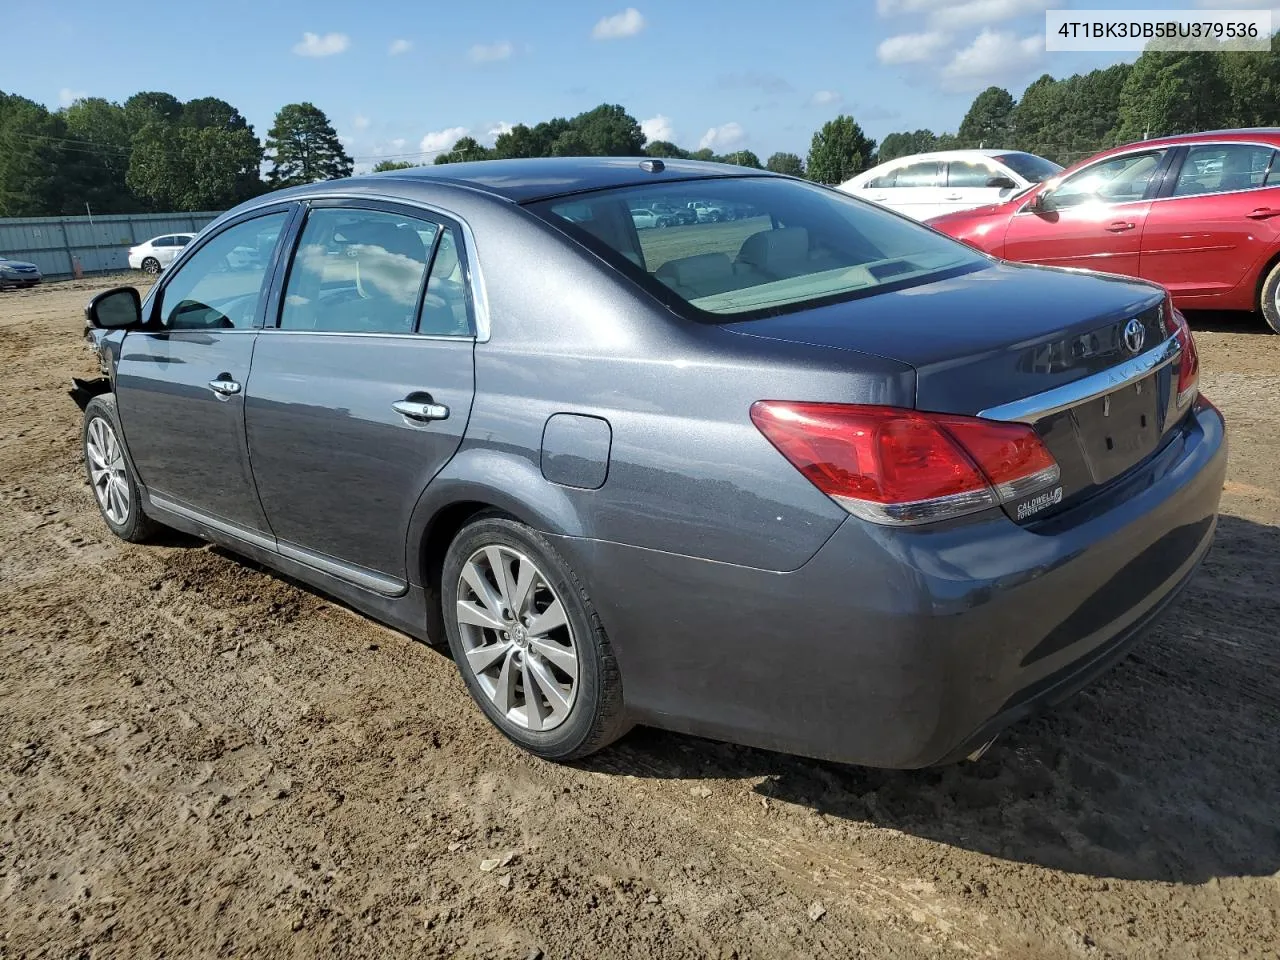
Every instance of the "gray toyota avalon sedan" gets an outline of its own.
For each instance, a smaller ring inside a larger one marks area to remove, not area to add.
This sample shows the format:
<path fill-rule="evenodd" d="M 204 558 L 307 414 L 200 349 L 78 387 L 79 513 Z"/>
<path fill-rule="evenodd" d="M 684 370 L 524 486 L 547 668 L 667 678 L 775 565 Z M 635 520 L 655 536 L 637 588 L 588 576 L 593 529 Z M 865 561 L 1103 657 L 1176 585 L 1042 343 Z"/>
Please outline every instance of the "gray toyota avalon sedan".
<path fill-rule="evenodd" d="M 104 377 L 77 383 L 88 475 L 106 524 L 124 540 L 141 541 L 162 524 L 204 537 L 310 584 L 416 637 L 447 644 L 477 705 L 507 737 L 540 756 L 565 761 L 597 750 L 637 723 L 858 764 L 913 768 L 975 754 L 1008 723 L 1068 695 L 1113 663 L 1181 590 L 1211 545 L 1227 459 L 1222 416 L 1197 390 L 1197 354 L 1190 330 L 1161 288 L 1134 279 L 1002 263 L 882 208 L 800 180 L 730 166 L 636 158 L 555 159 L 458 164 L 322 183 L 260 197 L 222 216 L 191 243 L 143 300 L 132 287 L 101 293 L 86 310 Z M 631 211 L 701 206 L 742 211 L 738 218 L 638 229 Z"/>

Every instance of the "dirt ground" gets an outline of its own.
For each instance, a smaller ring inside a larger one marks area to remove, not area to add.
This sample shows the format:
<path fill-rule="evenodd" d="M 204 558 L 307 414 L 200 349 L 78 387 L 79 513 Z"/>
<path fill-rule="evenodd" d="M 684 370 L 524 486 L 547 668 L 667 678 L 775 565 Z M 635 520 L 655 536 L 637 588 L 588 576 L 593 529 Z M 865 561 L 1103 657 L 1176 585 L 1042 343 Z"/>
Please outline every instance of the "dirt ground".
<path fill-rule="evenodd" d="M 143 548 L 115 541 L 99 518 L 81 468 L 78 412 L 66 394 L 69 376 L 94 370 L 80 339 L 81 307 L 101 279 L 0 295 L 0 936 L 0 958 L 197 957 L 771 958 L 788 957 L 1274 957 L 1280 954 L 1280 512 L 1280 340 L 1251 319 L 1193 318 L 1204 359 L 1203 386 L 1231 423 L 1232 462 L 1217 545 L 1189 592 L 1128 660 L 1058 712 L 1015 728 L 980 762 L 908 774 L 853 769 L 641 729 L 579 767 L 550 766 L 517 751 L 484 722 L 446 657 L 271 574 L 185 537 Z"/>

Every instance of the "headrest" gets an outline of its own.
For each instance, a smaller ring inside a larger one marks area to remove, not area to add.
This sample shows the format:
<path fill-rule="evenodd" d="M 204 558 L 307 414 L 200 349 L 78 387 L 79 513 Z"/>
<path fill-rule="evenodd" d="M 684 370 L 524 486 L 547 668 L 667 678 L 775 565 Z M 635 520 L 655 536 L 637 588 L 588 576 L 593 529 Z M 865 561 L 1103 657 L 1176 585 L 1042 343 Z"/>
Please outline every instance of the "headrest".
<path fill-rule="evenodd" d="M 668 280 L 682 287 L 700 288 L 709 282 L 719 281 L 732 276 L 732 264 L 728 256 L 722 253 L 709 253 L 670 260 L 663 264 L 656 272 L 657 279 Z"/>
<path fill-rule="evenodd" d="M 349 242 L 357 245 L 356 254 L 361 259 L 384 256 L 383 251 L 390 254 L 403 256 L 421 264 L 425 261 L 425 250 L 418 232 L 407 226 L 400 226 L 383 221 L 367 221 L 343 231 Z"/>
<path fill-rule="evenodd" d="M 806 257 L 809 252 L 809 242 L 808 231 L 801 227 L 791 227 L 758 232 L 747 238 L 741 246 L 738 257 L 739 261 L 767 270 L 772 263 L 793 262 Z"/>

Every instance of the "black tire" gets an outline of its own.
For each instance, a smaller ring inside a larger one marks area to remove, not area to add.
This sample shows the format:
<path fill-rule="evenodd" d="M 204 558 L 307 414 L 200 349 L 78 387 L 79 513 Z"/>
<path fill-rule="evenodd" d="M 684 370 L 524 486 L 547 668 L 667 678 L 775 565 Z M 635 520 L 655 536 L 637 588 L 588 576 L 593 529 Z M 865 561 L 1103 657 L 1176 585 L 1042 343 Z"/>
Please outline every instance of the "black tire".
<path fill-rule="evenodd" d="M 103 520 L 116 536 L 128 542 L 137 543 L 145 542 L 155 534 L 159 526 L 143 513 L 138 486 L 131 463 L 123 448 L 123 434 L 120 428 L 114 395 L 108 393 L 92 398 L 85 408 L 82 432 L 82 452 L 85 458 L 86 476 Z M 122 518 L 111 516 L 96 485 L 89 447 L 95 421 L 102 421 L 120 446 L 121 470 L 112 472 L 119 478 L 121 498 L 127 505 L 127 511 Z"/>
<path fill-rule="evenodd" d="M 147 257 L 142 261 L 141 268 L 143 272 L 149 275 L 158 275 L 161 271 L 161 266 L 157 258 L 151 257 Z"/>
<path fill-rule="evenodd" d="M 1277 301 L 1280 294 L 1280 263 L 1276 263 L 1267 275 L 1261 287 L 1259 308 L 1269 327 L 1276 333 L 1280 334 L 1280 305 Z"/>
<path fill-rule="evenodd" d="M 619 670 L 605 631 L 582 583 L 548 540 L 531 527 L 499 515 L 483 513 L 460 531 L 448 549 L 443 565 L 441 589 L 443 618 L 451 653 L 472 697 L 491 722 L 514 743 L 541 758 L 561 762 L 574 760 L 596 752 L 626 733 L 630 726 L 626 718 Z M 469 559 L 487 547 L 506 547 L 530 559 L 563 606 L 577 652 L 578 671 L 576 693 L 565 719 L 551 730 L 532 730 L 510 720 L 484 690 L 468 658 L 457 614 L 462 572 Z"/>

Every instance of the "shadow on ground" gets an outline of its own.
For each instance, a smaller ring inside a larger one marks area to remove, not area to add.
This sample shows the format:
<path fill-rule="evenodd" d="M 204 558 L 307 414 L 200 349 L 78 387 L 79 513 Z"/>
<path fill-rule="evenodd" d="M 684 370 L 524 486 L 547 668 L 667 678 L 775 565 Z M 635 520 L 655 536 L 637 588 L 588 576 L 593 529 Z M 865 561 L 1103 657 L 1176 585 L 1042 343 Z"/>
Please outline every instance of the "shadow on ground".
<path fill-rule="evenodd" d="M 832 817 L 865 822 L 996 857 L 1092 876 L 1197 883 L 1216 877 L 1274 874 L 1280 867 L 1280 644 L 1280 529 L 1224 515 L 1215 548 L 1186 593 L 1127 658 L 1094 685 L 1050 713 L 1012 728 L 981 761 L 919 771 L 897 772 L 843 766 L 640 729 L 587 765 L 603 770 L 660 778 L 764 777 L 755 789 L 764 796 L 806 806 Z"/>

